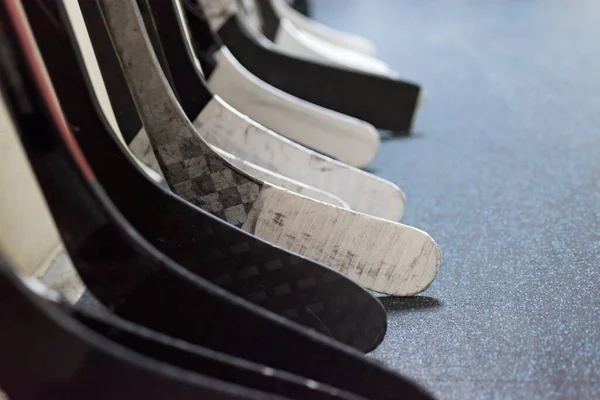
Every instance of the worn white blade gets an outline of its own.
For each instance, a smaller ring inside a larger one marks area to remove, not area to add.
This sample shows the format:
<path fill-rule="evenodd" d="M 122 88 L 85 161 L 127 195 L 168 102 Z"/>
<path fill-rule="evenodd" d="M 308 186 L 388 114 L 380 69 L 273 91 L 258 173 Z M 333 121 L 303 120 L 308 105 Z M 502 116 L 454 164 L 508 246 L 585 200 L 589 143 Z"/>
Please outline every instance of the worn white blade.
<path fill-rule="evenodd" d="M 267 129 L 239 112 L 216 96 L 202 111 L 193 123 L 210 144 L 245 160 L 274 172 L 332 194 L 347 202 L 353 210 L 398 222 L 404 214 L 406 198 L 402 190 L 392 183 L 388 181 L 308 149 Z"/>
<path fill-rule="evenodd" d="M 254 165 L 255 169 L 264 169 L 275 175 L 287 177 L 292 181 L 312 187 L 317 190 L 330 194 L 353 210 L 394 221 L 399 221 L 404 214 L 406 198 L 402 190 L 392 183 L 381 178 L 317 153 L 291 141 L 263 127 L 234 109 L 217 96 L 203 110 L 194 122 L 195 127 L 205 140 L 217 151 L 223 151 L 235 156 L 248 165 Z M 144 129 L 143 128 L 128 146 L 145 164 L 151 166 L 156 172 L 160 170 Z M 327 201 L 303 192 L 295 190 L 290 186 L 279 184 L 280 186 L 318 200 Z M 262 179 L 276 185 L 278 183 L 265 177 Z M 241 168 L 247 172 L 254 176 L 250 170 Z"/>
<path fill-rule="evenodd" d="M 338 197 L 326 192 L 289 178 L 241 159 L 215 146 L 211 148 L 225 159 L 231 164 L 255 178 L 272 184 L 313 199 L 324 202 L 344 208 L 350 209 L 349 205 Z M 147 136 L 145 129 L 142 128 L 129 145 L 129 149 L 139 161 L 145 172 L 150 172 L 150 176 L 154 178 L 156 175 L 161 181 L 165 181 Z"/>
<path fill-rule="evenodd" d="M 209 88 L 229 104 L 258 123 L 290 139 L 354 166 L 363 167 L 369 164 L 374 158 L 380 143 L 380 135 L 373 126 L 365 122 L 324 108 L 299 99 L 269 85 L 247 71 L 226 48 L 221 48 L 215 55 L 218 65 L 208 80 Z"/>
<path fill-rule="evenodd" d="M 306 199 L 279 188 L 264 186 L 255 204 L 242 228 L 262 239 L 322 263 L 354 280 L 365 288 L 395 296 L 412 296 L 426 290 L 432 283 L 439 271 L 441 263 L 441 252 L 434 240 L 425 232 L 409 226 L 346 210 L 323 203 L 306 201 Z"/>
<path fill-rule="evenodd" d="M 297 98 L 266 83 L 251 73 L 239 63 L 227 48 L 223 47 L 214 54 L 217 66 L 208 80 L 209 88 L 233 107 L 262 125 L 290 139 L 356 167 L 364 167 L 372 161 L 380 143 L 379 135 L 375 128 L 370 124 Z M 199 0 L 208 19 L 211 28 L 215 33 L 231 17 L 239 11 L 237 0 Z"/>

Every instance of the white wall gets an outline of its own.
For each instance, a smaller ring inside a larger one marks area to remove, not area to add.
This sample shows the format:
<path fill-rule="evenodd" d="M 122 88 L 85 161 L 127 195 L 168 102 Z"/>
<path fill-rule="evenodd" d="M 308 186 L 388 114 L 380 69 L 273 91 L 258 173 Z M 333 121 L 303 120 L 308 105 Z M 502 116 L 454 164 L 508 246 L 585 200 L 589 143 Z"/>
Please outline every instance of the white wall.
<path fill-rule="evenodd" d="M 32 274 L 42 266 L 47 265 L 60 248 L 60 244 L 57 232 L 33 175 L 17 136 L 9 119 L 4 102 L 0 100 L 0 248 L 3 252 L 23 273 Z"/>
<path fill-rule="evenodd" d="M 42 275 L 60 252 L 62 248 L 58 234 L 12 125 L 9 120 L 4 103 L 0 99 L 0 248 L 22 273 Z M 87 66 L 101 104 L 112 126 L 116 129 L 116 121 L 112 112 L 104 86 L 78 6 L 76 1 L 66 1 L 69 15 L 77 33 Z"/>
<path fill-rule="evenodd" d="M 75 301 L 83 291 L 83 286 L 74 272 L 66 255 L 54 224 L 13 126 L 9 119 L 5 105 L 0 95 L 0 250 L 13 264 L 21 274 L 41 276 L 47 285 L 63 293 L 68 300 Z M 72 22 L 75 28 L 80 46 L 93 84 L 102 107 L 113 129 L 118 132 L 117 126 L 91 46 L 83 20 L 76 1 L 65 1 Z M 7 399 L 0 389 L 0 400 Z"/>

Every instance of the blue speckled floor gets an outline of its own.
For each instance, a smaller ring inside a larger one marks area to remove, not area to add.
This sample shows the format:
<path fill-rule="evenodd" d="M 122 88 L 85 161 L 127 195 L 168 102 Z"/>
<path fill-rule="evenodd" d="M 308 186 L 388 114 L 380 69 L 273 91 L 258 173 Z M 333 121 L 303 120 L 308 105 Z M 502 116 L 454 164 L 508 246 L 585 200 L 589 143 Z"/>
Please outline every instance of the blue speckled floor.
<path fill-rule="evenodd" d="M 422 383 L 441 399 L 600 399 L 600 0 L 465 1 L 461 0 L 312 0 L 314 18 L 327 24 L 367 36 L 377 43 L 380 57 L 406 77 L 424 84 L 428 101 L 419 116 L 414 136 L 385 141 L 372 168 L 375 173 L 402 186 L 409 199 L 405 222 L 429 231 L 441 246 L 445 260 L 437 281 L 420 299 L 385 301 L 390 310 L 390 328 L 383 345 L 372 355 Z"/>

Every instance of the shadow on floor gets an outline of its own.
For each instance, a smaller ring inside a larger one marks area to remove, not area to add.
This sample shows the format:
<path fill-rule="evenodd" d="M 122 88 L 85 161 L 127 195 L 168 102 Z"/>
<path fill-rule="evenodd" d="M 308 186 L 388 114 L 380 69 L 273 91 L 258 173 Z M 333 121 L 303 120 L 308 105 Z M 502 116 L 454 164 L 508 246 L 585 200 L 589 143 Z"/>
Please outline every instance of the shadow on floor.
<path fill-rule="evenodd" d="M 368 173 L 375 175 L 377 175 L 378 168 L 366 167 L 359 168 Z"/>
<path fill-rule="evenodd" d="M 385 308 L 387 312 L 404 311 L 417 311 L 421 312 L 439 308 L 443 306 L 443 303 L 437 299 L 425 296 L 407 297 L 402 297 L 384 296 L 378 298 Z"/>
<path fill-rule="evenodd" d="M 397 140 L 401 140 L 420 139 L 425 137 L 425 134 L 422 132 L 414 132 L 408 131 L 402 132 L 398 132 L 386 130 L 379 130 L 380 136 L 382 142 Z"/>

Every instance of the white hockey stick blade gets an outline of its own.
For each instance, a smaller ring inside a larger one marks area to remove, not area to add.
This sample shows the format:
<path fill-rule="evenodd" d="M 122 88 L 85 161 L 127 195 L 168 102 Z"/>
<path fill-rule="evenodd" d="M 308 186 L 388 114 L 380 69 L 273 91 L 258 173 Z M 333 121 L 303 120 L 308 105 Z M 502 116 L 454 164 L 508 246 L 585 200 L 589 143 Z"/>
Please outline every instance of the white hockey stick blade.
<path fill-rule="evenodd" d="M 265 128 L 248 117 L 240 113 L 216 95 L 200 113 L 194 122 L 195 126 L 207 142 L 237 157 L 279 174 L 332 194 L 347 202 L 353 210 L 393 221 L 399 221 L 404 214 L 406 199 L 404 192 L 393 183 L 308 149 Z"/>
<path fill-rule="evenodd" d="M 349 205 L 338 197 L 323 191 L 273 172 L 247 161 L 241 159 L 213 145 L 212 149 L 236 167 L 252 176 L 304 196 L 344 208 L 350 209 Z M 130 144 L 128 149 L 135 154 L 145 172 L 149 172 L 151 177 L 156 176 L 162 181 L 164 180 L 160 167 L 157 161 L 144 128 L 142 128 L 134 138 Z"/>
<path fill-rule="evenodd" d="M 374 158 L 380 143 L 380 135 L 373 126 L 365 122 L 324 108 L 299 99 L 269 85 L 250 73 L 236 60 L 226 48 L 222 48 L 214 54 L 218 64 L 208 81 L 209 88 L 234 108 L 264 126 L 290 139 L 354 166 L 359 167 L 367 166 Z"/>
<path fill-rule="evenodd" d="M 346 210 L 323 203 L 306 201 L 290 192 L 274 187 L 264 186 L 255 204 L 242 228 L 269 242 L 322 263 L 354 280 L 365 288 L 395 296 L 412 296 L 426 290 L 432 283 L 439 271 L 441 263 L 441 253 L 439 247 L 428 234 L 413 227 Z"/>

